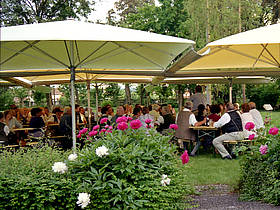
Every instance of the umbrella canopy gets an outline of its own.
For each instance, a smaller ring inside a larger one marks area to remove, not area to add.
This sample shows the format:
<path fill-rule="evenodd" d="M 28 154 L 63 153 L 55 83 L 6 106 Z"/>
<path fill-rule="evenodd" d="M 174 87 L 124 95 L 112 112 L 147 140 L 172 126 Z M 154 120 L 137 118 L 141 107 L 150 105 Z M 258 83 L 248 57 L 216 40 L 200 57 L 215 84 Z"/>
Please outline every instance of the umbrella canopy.
<path fill-rule="evenodd" d="M 33 72 L 42 71 L 40 73 L 63 70 L 70 71 L 71 75 L 71 92 L 73 145 L 74 151 L 76 146 L 76 137 L 75 130 L 76 128 L 74 100 L 74 91 L 75 71 L 84 70 L 97 70 L 104 73 L 104 70 L 128 71 L 133 75 L 134 70 L 141 70 L 146 73 L 154 70 L 164 72 L 172 61 L 181 53 L 193 47 L 194 42 L 190 40 L 162 35 L 141 31 L 110 26 L 68 20 L 64 21 L 34 24 L 7 27 L 1 28 L 1 42 L 0 78 L 6 78 L 7 75 L 1 75 L 9 70 L 13 71 L 9 78 L 19 76 L 19 73 L 25 73 L 25 76 L 32 76 Z"/>
<path fill-rule="evenodd" d="M 224 38 L 210 43 L 199 52 L 200 54 L 204 53 L 205 55 L 201 58 L 188 65 L 185 66 L 176 72 L 177 76 L 198 76 L 196 75 L 205 76 L 244 76 L 248 75 L 263 76 L 280 76 L 280 24 L 275 24 L 229 36 Z"/>
<path fill-rule="evenodd" d="M 64 21 L 24 25 L 1 28 L 1 70 L 17 70 L 22 71 L 26 70 L 29 72 L 36 70 L 69 69 L 74 66 L 75 69 L 100 70 L 117 69 L 118 71 L 123 70 L 132 70 L 136 69 L 145 70 L 159 70 L 163 71 L 178 54 L 193 46 L 194 42 L 190 40 L 179 38 L 161 35 L 153 33 L 128 29 L 106 25 L 95 24 L 70 20 Z M 73 42 L 71 47 L 71 40 Z"/>

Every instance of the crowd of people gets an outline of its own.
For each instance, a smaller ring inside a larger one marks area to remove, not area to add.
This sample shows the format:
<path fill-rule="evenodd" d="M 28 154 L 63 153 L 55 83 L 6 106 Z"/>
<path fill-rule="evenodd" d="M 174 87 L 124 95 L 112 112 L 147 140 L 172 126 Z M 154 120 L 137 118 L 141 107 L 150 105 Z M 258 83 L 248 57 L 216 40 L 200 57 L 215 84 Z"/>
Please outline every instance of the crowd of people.
<path fill-rule="evenodd" d="M 155 127 L 157 131 L 163 134 L 169 131 L 169 125 L 176 123 L 179 126 L 174 135 L 183 149 L 187 149 L 187 142 L 191 141 L 196 142 L 195 146 L 189 155 L 194 157 L 201 144 L 207 150 L 213 145 L 223 158 L 232 159 L 231 155 L 225 148 L 223 144 L 224 140 L 239 140 L 247 138 L 252 134 L 257 135 L 256 131 L 264 127 L 264 123 L 259 111 L 255 109 L 257 105 L 253 102 L 242 104 L 239 110 L 239 104 L 233 104 L 229 103 L 212 105 L 206 104 L 206 99 L 202 92 L 201 86 L 197 86 L 196 91 L 185 104 L 184 108 L 177 113 L 171 104 L 156 104 L 145 106 L 137 104 L 133 107 L 132 105 L 122 105 L 117 107 L 115 114 L 112 106 L 108 104 L 102 107 L 98 107 L 98 113 L 96 116 L 92 111 L 75 104 L 75 113 L 77 125 L 77 129 L 98 124 L 102 126 L 100 122 L 103 118 L 107 119 L 106 124 L 116 128 L 118 118 L 124 116 L 129 117 L 133 120 L 140 120 L 143 128 L 151 127 Z M 55 107 L 51 112 L 47 107 L 41 108 L 39 107 L 30 109 L 26 108 L 18 108 L 13 104 L 10 109 L 4 112 L 0 112 L 0 140 L 4 145 L 13 144 L 18 144 L 20 140 L 28 136 L 38 138 L 46 136 L 46 132 L 53 136 L 64 136 L 69 138 L 66 148 L 72 148 L 72 111 L 71 107 L 63 107 L 65 108 Z M 190 126 L 202 126 L 204 125 L 208 126 L 211 125 L 222 130 L 216 132 L 216 138 L 212 139 L 208 136 L 204 137 L 202 141 Z M 249 122 L 254 123 L 255 127 L 252 131 L 247 131 L 244 126 Z M 27 132 L 23 130 L 15 133 L 14 129 L 26 127 L 32 128 Z M 147 119 L 151 122 L 147 125 Z"/>
<path fill-rule="evenodd" d="M 199 104 L 196 110 L 193 109 L 193 103 L 189 100 L 185 105 L 183 110 L 180 111 L 176 120 L 176 122 L 178 125 L 178 129 L 175 134 L 186 151 L 187 147 L 187 143 L 190 141 L 196 142 L 195 146 L 191 152 L 189 156 L 195 156 L 198 149 L 202 143 L 206 150 L 213 145 L 221 155 L 223 157 L 221 158 L 232 159 L 232 157 L 226 149 L 223 144 L 224 141 L 229 140 L 241 140 L 248 139 L 252 134 L 255 138 L 257 135 L 257 130 L 264 128 L 264 122 L 260 113 L 256 108 L 256 104 L 252 102 L 242 104 L 240 110 L 238 104 L 227 103 L 224 105 L 219 104 L 215 105 L 209 105 Z M 215 133 L 216 138 L 212 138 L 208 135 L 204 137 L 202 142 L 198 137 L 197 134 L 190 126 L 212 126 L 216 128 L 222 128 Z M 246 129 L 246 124 L 250 122 L 254 124 L 254 128 L 250 131 Z"/>

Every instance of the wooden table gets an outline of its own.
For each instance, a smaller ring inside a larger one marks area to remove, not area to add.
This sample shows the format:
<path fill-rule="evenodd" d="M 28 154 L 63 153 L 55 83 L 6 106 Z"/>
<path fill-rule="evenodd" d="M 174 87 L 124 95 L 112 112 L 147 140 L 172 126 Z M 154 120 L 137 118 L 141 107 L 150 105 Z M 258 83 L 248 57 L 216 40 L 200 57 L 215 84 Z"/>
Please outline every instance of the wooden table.
<path fill-rule="evenodd" d="M 16 129 L 11 129 L 11 131 L 27 131 L 37 129 L 39 128 L 14 128 Z"/>
<path fill-rule="evenodd" d="M 190 128 L 197 131 L 198 133 L 198 138 L 201 138 L 205 136 L 210 136 L 211 138 L 215 138 L 216 136 L 216 131 L 220 128 L 218 128 L 211 126 L 189 126 L 189 128 Z"/>

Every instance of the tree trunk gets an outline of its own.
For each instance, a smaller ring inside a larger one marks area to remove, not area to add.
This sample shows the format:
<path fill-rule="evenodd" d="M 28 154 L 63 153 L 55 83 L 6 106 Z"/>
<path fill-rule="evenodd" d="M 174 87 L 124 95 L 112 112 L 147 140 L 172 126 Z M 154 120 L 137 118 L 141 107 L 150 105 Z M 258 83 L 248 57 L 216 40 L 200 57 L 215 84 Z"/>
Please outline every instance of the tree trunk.
<path fill-rule="evenodd" d="M 46 100 L 48 109 L 51 110 L 52 106 L 52 100 L 51 91 L 48 93 L 46 93 Z M 46 86 L 50 88 L 50 85 L 48 85 Z"/>
<path fill-rule="evenodd" d="M 183 89 L 181 84 L 179 84 L 178 87 L 178 95 L 177 93 L 178 97 L 178 106 L 179 110 L 177 111 L 181 111 L 183 107 L 184 102 L 183 93 Z"/>
<path fill-rule="evenodd" d="M 131 93 L 130 89 L 129 84 L 126 83 L 125 86 L 126 100 L 126 104 L 132 105 L 131 104 Z"/>
<path fill-rule="evenodd" d="M 143 105 L 144 99 L 144 85 L 142 84 L 140 84 L 140 105 Z"/>

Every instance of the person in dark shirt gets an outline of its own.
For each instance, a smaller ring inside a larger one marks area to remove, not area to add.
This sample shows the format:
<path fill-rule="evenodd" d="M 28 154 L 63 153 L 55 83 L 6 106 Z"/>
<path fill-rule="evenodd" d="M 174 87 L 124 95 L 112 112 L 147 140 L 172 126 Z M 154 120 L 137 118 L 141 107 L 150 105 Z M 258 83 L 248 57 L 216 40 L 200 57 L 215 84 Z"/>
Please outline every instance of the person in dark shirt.
<path fill-rule="evenodd" d="M 34 137 L 42 137 L 44 136 L 44 132 L 43 129 L 45 126 L 44 119 L 43 121 L 42 117 L 41 117 L 43 113 L 41 108 L 33 108 L 31 111 L 31 117 L 32 115 L 29 126 L 31 128 L 38 128 L 30 131 L 29 130 L 29 135 L 33 136 Z"/>
<path fill-rule="evenodd" d="M 209 120 L 213 120 L 211 121 L 216 122 L 221 118 L 221 116 L 217 114 L 221 112 L 221 109 L 219 105 L 212 105 L 211 104 L 210 109 L 211 114 L 208 116 Z"/>

